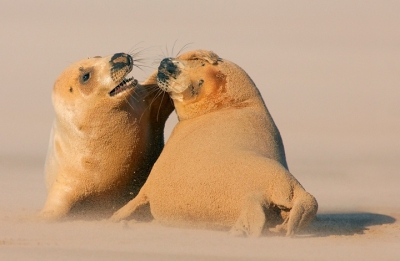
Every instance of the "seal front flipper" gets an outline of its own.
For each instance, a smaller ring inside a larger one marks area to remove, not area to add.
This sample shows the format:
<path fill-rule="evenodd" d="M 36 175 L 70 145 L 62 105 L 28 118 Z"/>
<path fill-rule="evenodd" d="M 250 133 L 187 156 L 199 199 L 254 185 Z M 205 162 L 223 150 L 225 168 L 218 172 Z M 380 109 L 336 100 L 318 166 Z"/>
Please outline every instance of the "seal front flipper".
<path fill-rule="evenodd" d="M 75 202 L 79 200 L 79 196 L 73 188 L 57 181 L 55 181 L 49 192 L 45 205 L 42 210 L 39 214 L 39 218 L 45 220 L 50 221 L 59 219 L 65 216 L 70 210 Z"/>

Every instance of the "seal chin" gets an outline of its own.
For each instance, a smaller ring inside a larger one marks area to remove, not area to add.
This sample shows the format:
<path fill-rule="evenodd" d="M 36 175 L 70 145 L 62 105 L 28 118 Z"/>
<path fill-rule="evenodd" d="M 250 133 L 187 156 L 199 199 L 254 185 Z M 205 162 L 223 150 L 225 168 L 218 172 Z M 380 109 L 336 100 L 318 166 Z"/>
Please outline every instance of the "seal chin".
<path fill-rule="evenodd" d="M 132 89 L 137 86 L 138 82 L 137 80 L 132 77 L 130 78 L 124 79 L 113 89 L 109 92 L 109 94 L 111 97 L 117 95 L 126 91 Z"/>
<path fill-rule="evenodd" d="M 163 72 L 159 71 L 157 75 L 157 84 L 160 89 L 165 92 L 170 93 L 177 93 L 179 94 L 186 90 L 189 87 L 186 87 L 185 83 L 182 83 L 177 80 L 177 77 L 170 76 Z M 172 78 L 173 80 L 170 79 Z"/>
<path fill-rule="evenodd" d="M 160 72 L 157 77 L 157 84 L 160 89 L 165 92 L 169 93 L 171 98 L 173 99 L 182 100 L 182 91 L 175 90 L 172 86 L 168 84 L 168 76 L 166 79 L 165 77 L 159 78 Z"/>

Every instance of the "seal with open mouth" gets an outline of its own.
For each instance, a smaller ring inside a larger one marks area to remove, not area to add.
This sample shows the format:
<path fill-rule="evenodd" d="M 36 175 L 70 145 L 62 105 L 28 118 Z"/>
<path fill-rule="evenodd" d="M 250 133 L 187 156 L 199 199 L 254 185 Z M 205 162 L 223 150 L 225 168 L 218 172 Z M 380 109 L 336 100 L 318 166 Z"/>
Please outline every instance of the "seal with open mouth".
<path fill-rule="evenodd" d="M 209 51 L 198 50 L 183 54 L 177 58 L 166 58 L 160 64 L 157 78 L 159 87 L 170 94 L 180 121 L 174 129 L 163 151 L 154 166 L 146 182 L 137 196 L 114 214 L 111 219 L 117 221 L 126 218 L 140 206 L 149 203 L 151 212 L 155 219 L 166 225 L 208 228 L 229 228 L 233 235 L 242 235 L 259 236 L 268 229 L 285 232 L 290 236 L 307 226 L 315 217 L 318 206 L 314 197 L 308 193 L 288 170 L 281 136 L 257 88 L 245 71 L 235 64 Z"/>
<path fill-rule="evenodd" d="M 48 193 L 46 203 L 39 216 L 45 219 L 59 219 L 70 213 L 86 213 L 92 209 L 101 210 L 106 214 L 111 213 L 135 196 L 146 179 L 164 144 L 163 132 L 166 120 L 174 108 L 168 96 L 157 95 L 151 89 L 157 87 L 154 75 L 142 84 L 132 77 L 126 78 L 134 66 L 134 61 L 130 55 L 121 53 L 106 57 L 95 57 L 82 60 L 71 65 L 58 77 L 53 89 L 53 101 L 56 117 L 53 125 L 45 168 Z"/>

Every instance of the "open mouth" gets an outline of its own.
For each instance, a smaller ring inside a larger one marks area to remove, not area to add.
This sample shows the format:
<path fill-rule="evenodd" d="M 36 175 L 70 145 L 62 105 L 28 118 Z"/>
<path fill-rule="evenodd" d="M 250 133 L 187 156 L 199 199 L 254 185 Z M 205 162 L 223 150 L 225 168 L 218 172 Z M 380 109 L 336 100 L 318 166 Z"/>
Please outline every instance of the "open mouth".
<path fill-rule="evenodd" d="M 131 78 L 125 79 L 123 79 L 121 83 L 117 85 L 114 89 L 110 91 L 109 95 L 112 96 L 114 96 L 125 91 L 134 87 L 137 85 L 138 81 L 132 77 Z"/>

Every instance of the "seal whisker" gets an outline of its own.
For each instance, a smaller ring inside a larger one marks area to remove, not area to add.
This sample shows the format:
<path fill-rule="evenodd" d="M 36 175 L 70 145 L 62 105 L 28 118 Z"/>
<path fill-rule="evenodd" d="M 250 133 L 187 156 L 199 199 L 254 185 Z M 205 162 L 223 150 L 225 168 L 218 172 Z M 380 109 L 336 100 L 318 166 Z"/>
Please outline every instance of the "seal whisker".
<path fill-rule="evenodd" d="M 173 55 L 175 46 L 177 41 L 179 40 L 177 39 L 176 39 L 173 44 L 171 53 L 171 57 Z"/>
<path fill-rule="evenodd" d="M 180 53 L 186 49 L 188 47 L 193 44 L 195 43 L 192 42 L 190 43 L 188 43 L 183 46 L 178 52 L 176 55 L 176 57 L 180 55 Z"/>
<path fill-rule="evenodd" d="M 135 46 L 139 44 L 137 44 L 127 53 L 129 54 L 133 57 L 131 58 L 135 58 L 139 55 L 141 55 L 145 52 L 148 51 L 153 48 L 155 48 L 155 46 L 151 46 L 146 48 L 144 48 L 140 50 L 140 48 L 143 48 L 141 47 L 137 47 Z"/>
<path fill-rule="evenodd" d="M 134 112 L 135 110 L 135 109 L 131 104 L 129 101 L 129 97 L 132 97 L 135 101 L 139 101 L 134 97 L 134 94 L 130 94 L 128 97 L 124 97 L 125 100 L 129 106 L 130 108 L 131 106 L 131 110 L 132 108 Z"/>
<path fill-rule="evenodd" d="M 128 54 L 132 55 L 132 52 L 139 48 L 142 48 L 137 45 L 139 45 L 145 42 L 143 41 L 141 41 L 137 43 L 133 45 L 133 46 L 128 52 Z"/>
<path fill-rule="evenodd" d="M 133 59 L 133 65 L 136 66 L 148 66 L 146 65 L 147 61 L 151 60 L 153 59 L 147 58 L 141 58 L 137 57 L 136 59 Z"/>
<path fill-rule="evenodd" d="M 147 58 L 141 58 L 137 59 L 133 59 L 134 63 L 137 62 L 142 62 L 146 60 L 150 60 Z"/>
<path fill-rule="evenodd" d="M 136 94 L 138 99 L 145 99 L 149 97 L 152 94 L 158 90 L 159 90 L 158 86 L 150 86 L 145 88 L 137 90 L 134 94 Z"/>
<path fill-rule="evenodd" d="M 159 91 L 157 91 L 155 96 L 153 98 L 150 104 L 150 107 L 156 99 L 161 96 L 162 93 L 166 93 L 160 89 L 157 90 Z M 156 118 L 158 122 L 158 115 L 160 111 L 160 108 L 158 108 L 157 112 L 157 116 Z M 162 101 L 164 97 L 163 95 L 161 98 L 160 106 L 161 108 Z"/>
<path fill-rule="evenodd" d="M 133 66 L 134 66 L 139 69 L 143 72 L 145 72 L 146 71 L 142 69 L 144 68 L 148 68 L 153 69 L 153 67 L 151 64 L 150 66 L 147 64 L 149 60 L 153 61 L 154 59 L 147 57 L 142 57 L 146 52 L 156 47 L 157 46 L 152 46 L 145 48 L 139 47 L 135 47 L 139 44 L 143 42 L 139 42 L 139 43 L 134 45 L 128 53 L 133 59 Z"/>
<path fill-rule="evenodd" d="M 159 47 L 158 46 L 157 51 L 156 57 L 159 57 L 157 58 L 153 58 L 155 59 L 159 59 L 160 57 L 164 57 L 164 54 L 161 47 Z"/>
<path fill-rule="evenodd" d="M 136 53 L 138 54 L 142 53 L 146 51 L 148 51 L 157 47 L 158 46 L 151 46 L 147 47 Z"/>
<path fill-rule="evenodd" d="M 163 102 L 164 97 L 166 94 L 166 92 L 165 92 L 161 90 L 160 90 L 162 93 L 161 101 L 157 112 L 157 120 L 158 122 L 160 110 L 162 105 L 162 100 Z"/>
<path fill-rule="evenodd" d="M 142 64 L 137 64 L 139 65 L 134 64 L 134 66 L 140 69 L 141 69 L 141 67 L 149 68 L 153 68 L 154 67 Z"/>
<path fill-rule="evenodd" d="M 137 102 L 139 101 L 139 96 L 138 98 L 134 96 L 137 95 L 137 91 L 135 89 L 132 94 L 128 95 L 131 97 Z M 128 99 L 127 102 L 129 103 Z"/>
<path fill-rule="evenodd" d="M 160 50 L 161 54 L 158 54 L 156 58 L 153 59 L 152 65 L 156 65 L 155 64 L 159 65 L 160 62 L 165 58 L 173 56 L 173 53 L 169 53 L 168 45 L 166 45 L 164 50 L 162 47 L 159 47 L 159 52 Z M 176 41 L 175 40 L 174 45 L 172 51 L 173 52 Z"/>
<path fill-rule="evenodd" d="M 165 92 L 164 92 L 161 90 L 159 90 L 156 94 L 154 98 L 153 99 L 153 100 L 150 105 L 159 97 L 162 95 L 160 105 L 157 111 L 156 121 L 157 120 L 158 122 L 158 118 L 160 109 L 162 102 Z"/>
<path fill-rule="evenodd" d="M 142 61 L 138 61 L 138 62 L 134 60 L 133 66 L 137 67 L 138 68 L 144 67 L 147 68 L 152 68 L 152 67 L 148 65 L 144 62 Z"/>
<path fill-rule="evenodd" d="M 160 89 L 158 90 L 161 91 L 157 93 L 157 90 L 156 92 L 155 90 L 156 94 L 152 99 L 150 103 L 143 112 L 139 120 L 139 123 L 141 119 L 144 114 L 145 111 L 151 107 L 154 102 L 159 96 L 161 92 L 164 92 Z M 157 115 L 157 119 L 158 121 L 158 117 Z M 154 91 L 153 92 L 154 94 Z"/>
<path fill-rule="evenodd" d="M 171 55 L 168 48 L 168 45 L 165 46 L 166 50 L 166 53 L 169 58 Z"/>
<path fill-rule="evenodd" d="M 168 53 L 165 53 L 164 50 L 164 48 L 163 50 L 160 46 L 159 49 L 161 53 L 161 55 L 160 56 L 165 58 L 166 57 L 168 56 Z"/>
<path fill-rule="evenodd" d="M 174 58 L 180 55 L 182 51 L 183 51 L 188 47 L 193 44 L 195 44 L 192 42 L 188 43 L 182 46 L 177 53 L 178 54 L 174 54 L 175 47 L 178 40 L 175 40 L 172 48 L 171 53 L 169 52 L 168 45 L 165 46 L 165 50 L 164 50 L 161 48 L 159 48 L 161 52 L 162 53 L 157 56 L 160 57 L 156 60 L 160 61 L 165 58 L 168 57 L 174 57 Z"/>
<path fill-rule="evenodd" d="M 159 88 L 157 87 L 151 86 L 150 88 L 146 88 L 140 91 L 136 92 L 137 96 L 138 94 L 138 99 L 142 99 L 145 100 L 151 95 L 159 90 Z M 144 108 L 144 109 L 139 119 L 139 123 L 140 122 L 142 117 L 143 117 L 145 111 L 150 107 L 151 107 L 151 102 L 150 105 Z M 146 94 L 144 95 L 142 97 L 142 94 Z"/>
<path fill-rule="evenodd" d="M 146 93 L 145 94 L 145 95 L 139 98 L 144 99 L 145 99 L 149 97 L 149 96 L 153 94 L 159 90 L 161 90 L 157 87 L 156 87 L 152 89 L 148 89 L 150 90 Z"/>
<path fill-rule="evenodd" d="M 155 57 L 152 63 L 153 67 L 155 65 L 159 65 L 160 63 L 165 57 L 164 55 L 158 55 L 156 59 Z"/>
<path fill-rule="evenodd" d="M 134 65 L 136 64 L 132 65 L 137 68 L 143 72 L 145 73 L 145 71 L 140 67 L 147 67 L 149 66 L 141 65 Z"/>
<path fill-rule="evenodd" d="M 145 86 L 147 87 L 137 91 L 139 92 L 137 93 L 142 93 L 144 92 L 149 93 L 149 89 L 150 91 L 151 92 L 159 89 L 158 86 L 152 85 L 148 86 Z"/>
<path fill-rule="evenodd" d="M 144 58 L 137 56 L 139 57 L 136 57 L 132 56 L 134 62 L 142 62 L 150 60 L 153 60 L 150 58 Z"/>

